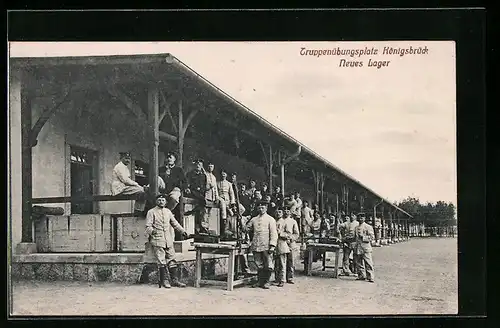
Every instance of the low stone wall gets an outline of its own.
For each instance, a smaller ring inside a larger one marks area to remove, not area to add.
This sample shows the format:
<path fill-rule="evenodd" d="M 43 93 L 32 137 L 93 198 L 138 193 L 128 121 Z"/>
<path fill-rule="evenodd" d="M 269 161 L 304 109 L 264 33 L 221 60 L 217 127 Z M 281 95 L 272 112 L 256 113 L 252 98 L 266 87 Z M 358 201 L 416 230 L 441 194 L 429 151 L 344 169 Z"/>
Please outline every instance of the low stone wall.
<path fill-rule="evenodd" d="M 153 263 L 143 263 L 141 254 L 31 254 L 27 255 L 15 255 L 11 267 L 12 279 L 17 280 L 60 281 L 82 281 L 93 282 L 102 281 L 132 284 L 138 281 L 144 265 L 151 266 L 151 271 L 149 275 L 151 283 L 155 283 L 157 279 L 157 266 Z M 227 256 L 204 254 L 202 269 L 202 276 L 210 278 L 218 275 L 227 274 Z M 195 273 L 195 252 L 189 252 L 185 254 L 178 254 L 178 262 L 181 269 L 181 281 L 194 287 Z"/>
<path fill-rule="evenodd" d="M 144 255 L 140 253 L 80 253 L 76 254 L 52 253 L 37 253 L 33 254 L 13 255 L 11 267 L 12 280 L 58 281 L 114 282 L 133 284 L 137 282 L 145 265 L 150 266 L 149 281 L 153 284 L 157 282 L 157 265 L 153 262 L 145 259 Z M 224 255 L 203 254 L 202 271 L 202 277 L 211 278 L 227 274 L 228 262 L 228 257 Z M 181 281 L 190 286 L 194 286 L 195 276 L 195 251 L 176 254 L 178 264 L 181 268 Z M 296 270 L 301 271 L 303 266 L 302 261 L 303 253 L 298 251 L 294 253 Z M 257 270 L 251 252 L 248 257 L 250 270 L 255 272 Z"/>

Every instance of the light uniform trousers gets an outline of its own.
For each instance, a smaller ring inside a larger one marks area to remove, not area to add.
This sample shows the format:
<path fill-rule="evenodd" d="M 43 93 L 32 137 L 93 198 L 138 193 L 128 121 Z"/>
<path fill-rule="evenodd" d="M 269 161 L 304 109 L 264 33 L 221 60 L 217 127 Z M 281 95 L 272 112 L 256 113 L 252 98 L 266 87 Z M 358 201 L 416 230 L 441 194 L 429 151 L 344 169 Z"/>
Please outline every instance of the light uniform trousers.
<path fill-rule="evenodd" d="M 176 264 L 175 257 L 175 251 L 173 247 L 169 248 L 165 248 L 156 246 L 153 246 L 153 252 L 159 266 L 164 266 L 168 265 L 170 267 L 175 267 L 177 263 Z"/>
<path fill-rule="evenodd" d="M 125 186 L 123 190 L 120 194 L 125 195 L 132 195 L 137 194 L 144 193 L 144 188 L 141 186 Z M 140 211 L 144 211 L 145 207 L 145 200 L 136 200 L 135 203 L 135 210 Z"/>
<path fill-rule="evenodd" d="M 275 256 L 275 281 L 278 282 L 284 282 L 286 271 L 286 265 L 287 253 L 283 254 L 279 254 Z"/>
<path fill-rule="evenodd" d="M 253 252 L 253 255 L 255 264 L 259 270 L 272 270 L 274 269 L 274 265 L 273 256 L 269 254 L 268 250 L 263 252 Z"/>
<path fill-rule="evenodd" d="M 365 252 L 362 254 L 356 255 L 357 263 L 357 273 L 359 278 L 366 278 L 370 280 L 374 280 L 374 272 L 373 265 L 372 252 Z M 366 275 L 365 277 L 365 273 L 366 271 Z"/>
<path fill-rule="evenodd" d="M 355 243 L 347 243 L 348 245 L 348 247 L 343 246 L 343 256 L 342 269 L 345 274 L 350 274 L 351 272 L 351 270 L 349 268 L 349 260 L 351 255 L 354 251 L 355 247 Z"/>

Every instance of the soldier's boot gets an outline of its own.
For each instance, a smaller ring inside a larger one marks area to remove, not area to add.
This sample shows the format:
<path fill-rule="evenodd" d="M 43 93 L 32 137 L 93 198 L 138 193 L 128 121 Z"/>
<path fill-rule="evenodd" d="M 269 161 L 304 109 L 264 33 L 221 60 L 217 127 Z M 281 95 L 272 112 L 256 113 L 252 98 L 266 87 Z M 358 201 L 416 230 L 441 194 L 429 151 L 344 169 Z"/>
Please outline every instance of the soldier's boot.
<path fill-rule="evenodd" d="M 150 270 L 148 264 L 144 265 L 140 276 L 138 282 L 140 284 L 148 284 L 149 282 L 149 274 Z"/>
<path fill-rule="evenodd" d="M 261 288 L 266 289 L 270 289 L 270 285 L 269 281 L 271 276 L 272 271 L 270 270 L 263 270 L 263 278 L 261 286 Z"/>
<path fill-rule="evenodd" d="M 161 266 L 159 269 L 159 288 L 163 287 L 164 288 L 171 288 L 171 286 L 169 282 L 169 276 L 165 266 Z"/>
<path fill-rule="evenodd" d="M 254 288 L 261 287 L 263 284 L 263 279 L 262 275 L 263 271 L 262 269 L 258 269 L 257 274 L 257 279 L 258 279 L 256 283 L 253 285 L 251 286 Z"/>
<path fill-rule="evenodd" d="M 183 288 L 187 285 L 181 282 L 180 281 L 180 267 L 178 266 L 174 267 L 169 267 L 169 270 L 171 281 L 172 286 L 177 287 Z"/>

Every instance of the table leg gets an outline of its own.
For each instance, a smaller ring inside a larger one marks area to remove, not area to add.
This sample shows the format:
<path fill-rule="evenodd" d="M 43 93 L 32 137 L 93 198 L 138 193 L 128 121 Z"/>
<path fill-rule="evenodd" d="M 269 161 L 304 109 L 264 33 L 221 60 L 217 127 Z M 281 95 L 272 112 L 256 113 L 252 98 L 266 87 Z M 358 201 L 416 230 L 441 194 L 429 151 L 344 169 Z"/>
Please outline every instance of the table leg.
<path fill-rule="evenodd" d="M 327 252 L 325 251 L 322 256 L 322 267 L 323 265 L 322 271 L 325 271 L 326 269 L 326 258 Z"/>
<path fill-rule="evenodd" d="M 240 271 L 240 258 L 239 254 L 235 254 L 235 260 L 234 264 L 235 266 L 235 270 L 232 272 L 235 272 L 235 279 L 239 279 L 238 278 L 241 272 Z"/>
<path fill-rule="evenodd" d="M 200 249 L 196 249 L 196 261 L 195 265 L 196 273 L 195 283 L 195 287 L 198 288 L 200 287 L 201 276 L 202 268 L 202 253 Z"/>
<path fill-rule="evenodd" d="M 308 275 L 308 260 L 307 258 L 308 252 L 307 248 L 304 252 L 304 262 L 303 260 L 304 266 L 304 274 L 307 275 Z"/>
<path fill-rule="evenodd" d="M 228 265 L 228 270 L 227 285 L 227 289 L 228 291 L 232 291 L 234 286 L 234 274 L 235 256 L 235 252 L 234 250 L 230 250 L 229 254 Z"/>
<path fill-rule="evenodd" d="M 338 278 L 338 269 L 340 253 L 340 249 L 337 249 L 335 252 L 335 263 L 334 274 L 334 278 Z"/>
<path fill-rule="evenodd" d="M 311 247 L 308 251 L 307 269 L 307 274 L 308 276 L 312 275 L 312 269 L 313 257 L 314 249 L 312 248 Z"/>

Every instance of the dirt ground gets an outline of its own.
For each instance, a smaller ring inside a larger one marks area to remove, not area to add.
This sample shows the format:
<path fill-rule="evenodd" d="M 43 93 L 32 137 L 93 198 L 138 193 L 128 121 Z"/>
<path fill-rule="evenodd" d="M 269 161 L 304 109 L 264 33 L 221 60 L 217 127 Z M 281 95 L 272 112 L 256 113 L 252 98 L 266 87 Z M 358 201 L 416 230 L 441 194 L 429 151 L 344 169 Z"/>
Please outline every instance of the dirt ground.
<path fill-rule="evenodd" d="M 374 249 L 375 284 L 354 280 L 355 276 L 332 279 L 328 268 L 326 272 L 316 271 L 313 276 L 307 277 L 301 274 L 302 264 L 297 264 L 296 284 L 279 288 L 275 286 L 268 290 L 245 287 L 240 287 L 231 292 L 216 287 L 160 289 L 152 285 L 123 285 L 111 283 L 55 282 L 14 282 L 13 287 L 13 315 L 78 315 L 82 316 L 101 315 L 261 315 L 359 315 L 382 314 L 456 314 L 458 310 L 457 238 L 415 238 L 410 241 Z"/>

